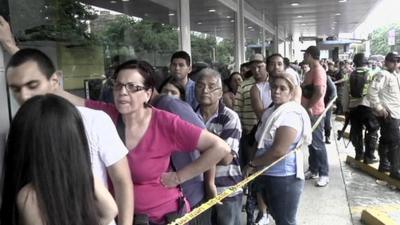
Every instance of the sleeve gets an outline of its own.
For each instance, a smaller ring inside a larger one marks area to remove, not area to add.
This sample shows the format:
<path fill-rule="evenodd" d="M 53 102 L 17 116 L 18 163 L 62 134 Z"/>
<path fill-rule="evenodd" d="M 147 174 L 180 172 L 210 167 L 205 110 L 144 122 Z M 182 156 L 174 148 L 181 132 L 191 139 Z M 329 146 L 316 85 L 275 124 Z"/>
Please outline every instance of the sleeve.
<path fill-rule="evenodd" d="M 329 101 L 330 101 L 337 96 L 337 92 L 336 87 L 333 82 L 329 76 L 327 76 L 327 88 L 332 91 L 330 91 Z"/>
<path fill-rule="evenodd" d="M 184 120 L 188 122 L 201 128 L 205 128 L 205 126 L 203 122 L 197 115 L 189 104 L 183 101 L 178 99 L 172 98 L 166 95 L 162 96 L 160 96 L 158 100 L 155 104 L 155 107 L 172 113 L 177 115 Z"/>
<path fill-rule="evenodd" d="M 368 89 L 368 95 L 367 93 L 368 100 L 369 100 L 372 107 L 379 111 L 383 109 L 383 106 L 379 98 L 379 94 L 385 85 L 385 76 L 383 73 L 379 72 L 374 76 L 370 85 Z"/>
<path fill-rule="evenodd" d="M 236 113 L 232 112 L 232 116 L 224 126 L 223 130 L 219 136 L 229 145 L 231 149 L 231 153 L 237 156 L 238 156 L 239 146 L 240 140 L 242 133 L 241 124 L 238 116 Z"/>
<path fill-rule="evenodd" d="M 172 119 L 172 123 L 173 129 L 171 130 L 173 133 L 168 135 L 174 139 L 173 142 L 174 142 L 176 151 L 192 151 L 192 150 L 197 148 L 198 140 L 199 142 L 200 135 L 203 129 L 196 126 L 179 118 L 177 115 L 170 119 Z"/>
<path fill-rule="evenodd" d="M 108 115 L 102 112 L 97 112 L 96 119 L 94 124 L 95 128 L 94 128 L 97 133 L 98 142 L 99 146 L 99 152 L 101 160 L 103 161 L 106 167 L 108 167 L 112 165 L 120 160 L 128 154 L 128 150 L 127 149 L 121 140 L 118 134 L 115 126 L 112 121 Z"/>
<path fill-rule="evenodd" d="M 282 115 L 282 117 L 278 120 L 280 120 L 280 124 L 278 127 L 284 126 L 293 128 L 294 129 L 298 132 L 297 133 L 301 130 L 302 124 L 301 118 L 300 118 L 299 114 L 298 114 L 294 112 L 289 112 Z"/>
<path fill-rule="evenodd" d="M 118 118 L 119 112 L 118 112 L 113 104 L 107 103 L 101 101 L 89 100 L 85 100 L 85 107 L 97 110 L 99 110 L 103 111 L 109 115 L 115 124 Z"/>

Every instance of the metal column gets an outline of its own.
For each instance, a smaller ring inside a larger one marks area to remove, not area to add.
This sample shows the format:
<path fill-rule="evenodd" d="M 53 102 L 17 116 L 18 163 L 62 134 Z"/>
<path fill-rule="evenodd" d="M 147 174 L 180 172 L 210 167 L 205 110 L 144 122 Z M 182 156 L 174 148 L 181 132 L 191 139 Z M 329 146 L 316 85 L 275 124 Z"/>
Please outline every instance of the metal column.
<path fill-rule="evenodd" d="M 273 43 L 273 47 L 274 53 L 279 53 L 279 28 L 277 24 L 276 23 L 275 30 L 274 39 Z"/>
<path fill-rule="evenodd" d="M 177 8 L 178 16 L 177 14 L 179 29 L 179 43 L 180 49 L 186 51 L 190 56 L 191 54 L 191 47 L 190 26 L 190 9 L 189 0 L 178 0 L 178 10 Z"/>
<path fill-rule="evenodd" d="M 262 44 L 261 53 L 265 58 L 266 56 L 266 43 L 265 45 L 266 37 L 265 32 L 266 32 L 264 27 L 261 27 L 262 37 Z M 263 20 L 264 25 L 266 22 L 266 18 L 264 9 L 262 14 Z"/>
<path fill-rule="evenodd" d="M 235 67 L 235 71 L 239 71 L 240 69 L 240 64 L 242 64 L 245 60 L 245 45 L 244 40 L 245 42 L 244 25 L 244 8 L 243 1 L 245 0 L 237 0 L 237 8 L 235 22 L 235 62 L 236 60 Z"/>

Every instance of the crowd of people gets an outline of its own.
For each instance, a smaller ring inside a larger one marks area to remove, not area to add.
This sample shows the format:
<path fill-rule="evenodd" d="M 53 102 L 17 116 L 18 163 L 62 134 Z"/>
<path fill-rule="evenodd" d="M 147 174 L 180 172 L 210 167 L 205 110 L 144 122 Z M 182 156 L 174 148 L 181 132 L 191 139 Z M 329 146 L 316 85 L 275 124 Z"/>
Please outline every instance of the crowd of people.
<path fill-rule="evenodd" d="M 335 114 L 347 114 L 351 124 L 350 139 L 355 148 L 355 158 L 368 164 L 376 162 L 375 149 L 379 152 L 379 171 L 390 172 L 393 178 L 400 179 L 400 135 L 399 130 L 400 104 L 397 98 L 400 93 L 400 84 L 397 77 L 400 57 L 393 53 L 386 55 L 385 66 L 377 71 L 361 52 L 354 56 L 353 64 L 340 62 L 336 66 L 333 62 L 320 59 L 320 50 L 315 45 L 305 49 L 303 62 L 297 66 L 276 52 L 265 59 L 262 54 L 253 54 L 248 62 L 242 64 L 240 71 L 232 72 L 225 81 L 217 70 L 207 67 L 192 71 L 191 56 L 184 51 L 177 51 L 171 57 L 168 77 L 157 86 L 157 76 L 152 64 L 139 59 L 128 60 L 115 66 L 103 94 L 109 101 L 85 99 L 64 90 L 60 84 L 60 76 L 50 58 L 40 50 L 29 48 L 19 49 L 15 43 L 8 23 L 0 16 L 0 43 L 12 55 L 6 67 L 7 85 L 21 106 L 11 125 L 5 154 L 4 183 L 0 213 L 0 224 L 117 224 L 121 225 L 142 224 L 157 225 L 169 223 L 217 195 L 259 169 L 272 164 L 274 165 L 243 190 L 234 193 L 215 206 L 193 219 L 190 224 L 241 225 L 243 204 L 247 215 L 247 225 L 268 225 L 270 214 L 277 225 L 294 225 L 305 179 L 314 179 L 317 188 L 329 185 L 329 168 L 326 145 L 330 143 L 331 113 L 326 106 L 337 97 Z M 309 149 L 308 170 L 303 170 L 303 152 L 296 150 L 304 147 Z M 326 113 L 325 120 L 317 125 L 315 129 L 310 128 Z M 382 133 L 378 142 L 378 129 Z M 259 213 L 254 215 L 256 205 Z"/>

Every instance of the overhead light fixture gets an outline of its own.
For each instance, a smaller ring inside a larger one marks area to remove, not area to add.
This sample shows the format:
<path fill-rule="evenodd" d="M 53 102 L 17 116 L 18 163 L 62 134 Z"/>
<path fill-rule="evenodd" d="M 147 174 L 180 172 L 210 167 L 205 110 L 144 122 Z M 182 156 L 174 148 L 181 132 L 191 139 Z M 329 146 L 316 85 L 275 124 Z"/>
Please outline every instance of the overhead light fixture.
<path fill-rule="evenodd" d="M 203 23 L 201 22 L 196 23 L 199 25 L 200 25 Z"/>
<path fill-rule="evenodd" d="M 297 18 L 303 18 L 303 15 L 298 15 Z"/>
<path fill-rule="evenodd" d="M 228 15 L 228 16 L 225 17 L 228 19 L 230 19 L 232 17 Z"/>
<path fill-rule="evenodd" d="M 208 12 L 213 13 L 217 11 L 214 9 L 209 9 Z"/>
<path fill-rule="evenodd" d="M 301 25 L 301 26 L 305 26 L 307 24 L 304 23 L 302 24 Z"/>
<path fill-rule="evenodd" d="M 248 26 L 248 29 L 252 29 L 253 27 L 252 26 Z"/>
<path fill-rule="evenodd" d="M 236 21 L 233 19 L 229 21 L 232 23 Z"/>
<path fill-rule="evenodd" d="M 334 15 L 339 16 L 341 15 L 341 13 L 337 13 Z"/>
<path fill-rule="evenodd" d="M 110 3 L 113 4 L 117 3 L 117 1 L 113 0 L 111 0 Z"/>
<path fill-rule="evenodd" d="M 174 16 L 176 14 L 172 13 L 169 13 L 168 16 Z"/>
<path fill-rule="evenodd" d="M 122 0 L 122 2 L 129 2 L 131 0 Z"/>
<path fill-rule="evenodd" d="M 343 3 L 348 1 L 347 0 L 338 0 L 339 3 Z"/>
<path fill-rule="evenodd" d="M 297 2 L 294 2 L 289 5 L 294 6 L 299 6 L 301 4 Z"/>

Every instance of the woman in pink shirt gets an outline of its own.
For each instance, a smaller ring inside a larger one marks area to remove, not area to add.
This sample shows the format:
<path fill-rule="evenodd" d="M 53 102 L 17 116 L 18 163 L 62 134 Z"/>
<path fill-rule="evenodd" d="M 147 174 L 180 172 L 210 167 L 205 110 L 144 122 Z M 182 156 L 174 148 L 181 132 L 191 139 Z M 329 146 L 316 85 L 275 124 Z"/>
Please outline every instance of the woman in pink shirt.
<path fill-rule="evenodd" d="M 113 90 L 115 104 L 111 104 L 83 99 L 65 92 L 61 94 L 77 105 L 84 105 L 90 108 L 102 110 L 109 114 L 118 127 L 121 136 L 129 150 L 128 159 L 134 187 L 135 214 L 144 214 L 148 216 L 151 224 L 166 224 L 165 215 L 181 210 L 182 193 L 178 186 L 189 179 L 209 169 L 230 152 L 228 145 L 221 139 L 205 130 L 184 121 L 175 115 L 152 107 L 149 103 L 152 96 L 155 84 L 154 77 L 154 71 L 151 65 L 144 61 L 136 60 L 130 60 L 117 67 L 113 77 L 114 81 Z M 180 151 L 185 149 L 197 149 L 202 153 L 199 159 L 180 170 L 172 171 L 170 157 L 173 152 Z M 186 203 L 186 210 L 190 210 Z"/>

